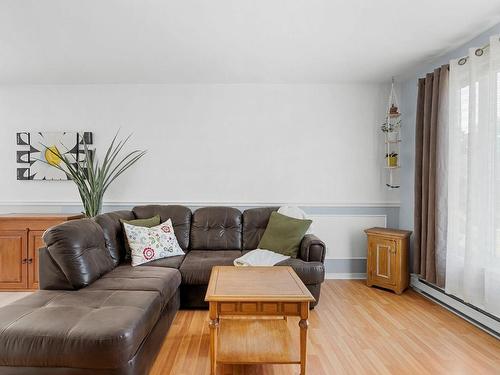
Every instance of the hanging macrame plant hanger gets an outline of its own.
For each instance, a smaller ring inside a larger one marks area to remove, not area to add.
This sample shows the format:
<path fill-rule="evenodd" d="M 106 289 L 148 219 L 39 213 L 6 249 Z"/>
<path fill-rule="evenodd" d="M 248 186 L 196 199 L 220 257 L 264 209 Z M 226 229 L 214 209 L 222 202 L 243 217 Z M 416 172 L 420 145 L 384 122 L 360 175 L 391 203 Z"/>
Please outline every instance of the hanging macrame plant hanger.
<path fill-rule="evenodd" d="M 387 175 L 386 186 L 390 189 L 396 189 L 401 186 L 396 181 L 400 167 L 400 145 L 401 141 L 400 137 L 401 119 L 401 115 L 394 86 L 394 77 L 392 80 L 391 89 L 388 102 L 385 121 L 381 128 L 385 136 L 385 163 L 384 167 L 387 171 Z"/>

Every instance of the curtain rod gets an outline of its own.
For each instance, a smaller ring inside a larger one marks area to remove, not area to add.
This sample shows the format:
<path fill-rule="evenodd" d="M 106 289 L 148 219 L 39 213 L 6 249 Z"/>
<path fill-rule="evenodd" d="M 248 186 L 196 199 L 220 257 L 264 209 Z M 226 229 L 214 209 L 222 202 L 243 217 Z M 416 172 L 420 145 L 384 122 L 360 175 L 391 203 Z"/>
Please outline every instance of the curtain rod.
<path fill-rule="evenodd" d="M 477 48 L 474 52 L 475 55 L 479 57 L 483 55 L 485 50 L 489 48 L 490 47 L 490 43 L 487 44 L 480 48 Z M 468 60 L 470 56 L 469 55 L 459 58 L 458 61 L 458 65 L 462 65 L 461 66 L 465 65 Z M 449 71 L 450 67 L 448 64 L 448 69 Z M 500 37 L 499 40 L 500 42 Z"/>
<path fill-rule="evenodd" d="M 477 48 L 474 53 L 478 57 L 483 55 L 485 50 L 489 48 L 490 46 L 489 42 L 488 44 L 487 44 L 480 48 Z M 459 59 L 458 62 L 459 65 L 464 65 L 467 61 L 469 57 L 470 56 L 466 56 Z M 500 42 L 500 37 L 499 40 Z"/>

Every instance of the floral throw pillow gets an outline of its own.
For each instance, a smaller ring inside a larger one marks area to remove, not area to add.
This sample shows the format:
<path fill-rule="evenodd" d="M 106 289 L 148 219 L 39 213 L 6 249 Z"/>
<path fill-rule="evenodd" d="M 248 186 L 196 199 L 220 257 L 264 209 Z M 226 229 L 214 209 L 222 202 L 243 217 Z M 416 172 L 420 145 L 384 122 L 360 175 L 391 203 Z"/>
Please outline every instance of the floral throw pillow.
<path fill-rule="evenodd" d="M 153 260 L 185 254 L 180 247 L 176 238 L 171 220 L 169 218 L 167 221 L 151 228 L 136 226 L 125 223 L 123 224 L 128 242 L 131 250 L 132 266 L 136 266 Z"/>

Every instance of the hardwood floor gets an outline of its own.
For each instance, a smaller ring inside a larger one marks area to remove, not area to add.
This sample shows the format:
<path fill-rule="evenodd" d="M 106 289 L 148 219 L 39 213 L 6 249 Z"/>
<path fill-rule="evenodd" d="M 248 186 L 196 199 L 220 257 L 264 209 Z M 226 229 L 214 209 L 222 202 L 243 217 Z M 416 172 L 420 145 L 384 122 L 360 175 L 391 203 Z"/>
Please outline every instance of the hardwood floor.
<path fill-rule="evenodd" d="M 328 280 L 323 284 L 320 303 L 311 313 L 309 319 L 308 374 L 314 375 L 329 374 L 500 374 L 500 341 L 489 335 L 438 305 L 410 290 L 399 296 L 387 291 L 366 287 L 363 281 L 345 280 Z M 209 342 L 208 311 L 179 311 L 149 375 L 195 375 L 209 374 Z M 299 374 L 299 365 L 225 366 L 218 373 L 222 375 L 274 375 Z M 298 337 L 298 320 L 289 318 L 288 323 Z"/>

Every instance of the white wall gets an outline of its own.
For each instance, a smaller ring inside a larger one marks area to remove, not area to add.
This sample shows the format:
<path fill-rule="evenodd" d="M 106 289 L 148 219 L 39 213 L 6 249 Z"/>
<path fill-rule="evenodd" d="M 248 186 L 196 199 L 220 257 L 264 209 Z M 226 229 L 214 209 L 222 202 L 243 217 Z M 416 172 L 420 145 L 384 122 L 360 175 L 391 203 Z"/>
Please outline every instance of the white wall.
<path fill-rule="evenodd" d="M 93 130 L 96 147 L 103 151 L 119 127 L 123 135 L 134 132 L 130 147 L 148 149 L 148 154 L 110 189 L 104 200 L 112 203 L 171 202 L 218 203 L 235 202 L 252 204 L 289 202 L 316 205 L 370 205 L 398 201 L 398 194 L 385 190 L 382 170 L 383 150 L 378 124 L 382 121 L 387 92 L 387 86 L 373 84 L 299 85 L 70 85 L 0 86 L 0 158 L 3 162 L 0 174 L 0 201 L 4 206 L 19 203 L 75 202 L 79 199 L 71 182 L 16 181 L 15 133 L 19 131 Z"/>
<path fill-rule="evenodd" d="M 366 267 L 366 242 L 363 228 L 379 225 L 397 226 L 399 192 L 387 192 L 383 175 L 383 141 L 379 130 L 388 94 L 388 86 L 373 84 L 300 85 L 239 85 L 76 85 L 0 86 L 0 160 L 4 161 L 0 170 L 0 212 L 75 212 L 81 209 L 75 187 L 68 181 L 16 181 L 15 133 L 19 131 L 93 130 L 96 147 L 103 151 L 119 127 L 123 135 L 134 132 L 130 147 L 149 149 L 147 156 L 120 178 L 105 196 L 105 210 L 127 209 L 136 204 L 153 202 L 186 204 L 193 208 L 209 204 L 229 204 L 242 208 L 270 204 L 297 203 L 312 217 L 318 235 L 328 244 L 326 268 L 330 277 L 363 277 Z"/>

